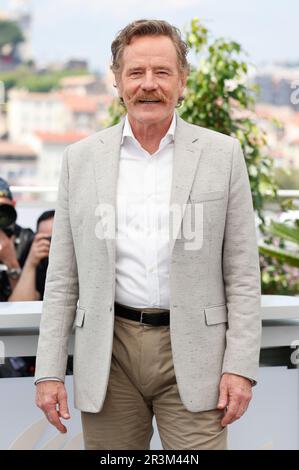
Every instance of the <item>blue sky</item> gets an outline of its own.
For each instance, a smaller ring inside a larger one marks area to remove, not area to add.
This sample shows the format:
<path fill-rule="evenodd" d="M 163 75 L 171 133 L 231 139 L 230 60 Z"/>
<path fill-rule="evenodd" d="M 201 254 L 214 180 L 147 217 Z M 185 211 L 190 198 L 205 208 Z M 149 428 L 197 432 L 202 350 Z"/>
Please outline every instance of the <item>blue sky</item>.
<path fill-rule="evenodd" d="M 67 59 L 71 57 L 87 58 L 92 69 L 106 70 L 110 60 L 110 45 L 116 33 L 130 21 L 140 18 L 158 18 L 167 20 L 182 29 L 188 25 L 193 17 L 199 17 L 215 36 L 223 36 L 240 42 L 250 55 L 250 60 L 257 65 L 277 61 L 299 61 L 299 34 L 298 30 L 299 12 L 299 0 L 151 0 L 147 2 L 140 0 L 28 0 L 34 15 L 32 42 L 34 55 L 38 60 L 43 62 Z M 10 0 L 0 0 L 0 9 L 8 7 Z"/>

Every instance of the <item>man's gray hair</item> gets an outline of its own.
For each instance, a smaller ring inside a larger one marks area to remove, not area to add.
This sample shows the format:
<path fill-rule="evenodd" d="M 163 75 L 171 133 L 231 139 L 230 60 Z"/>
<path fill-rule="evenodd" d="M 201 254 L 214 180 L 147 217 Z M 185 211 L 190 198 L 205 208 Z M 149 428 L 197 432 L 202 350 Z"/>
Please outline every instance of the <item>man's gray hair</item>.
<path fill-rule="evenodd" d="M 121 60 L 125 46 L 129 45 L 133 37 L 150 36 L 160 36 L 160 35 L 169 37 L 172 41 L 175 47 L 177 54 L 179 68 L 181 72 L 189 72 L 189 65 L 187 60 L 187 56 L 189 48 L 186 42 L 182 40 L 180 30 L 176 27 L 163 20 L 153 20 L 141 19 L 130 23 L 118 33 L 111 46 L 112 60 L 111 70 L 116 74 L 121 70 Z"/>

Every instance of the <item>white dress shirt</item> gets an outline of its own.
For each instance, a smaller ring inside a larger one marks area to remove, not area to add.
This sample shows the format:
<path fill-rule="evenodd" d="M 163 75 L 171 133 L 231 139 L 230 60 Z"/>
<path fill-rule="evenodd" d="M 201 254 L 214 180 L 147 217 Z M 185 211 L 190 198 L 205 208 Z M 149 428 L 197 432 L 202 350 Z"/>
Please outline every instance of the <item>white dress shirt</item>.
<path fill-rule="evenodd" d="M 135 308 L 156 307 L 169 309 L 169 208 L 172 174 L 174 135 L 176 123 L 176 114 L 174 113 L 171 124 L 166 134 L 161 140 L 158 150 L 153 155 L 146 151 L 134 137 L 129 120 L 126 114 L 121 143 L 117 190 L 116 253 L 116 278 L 115 301 Z"/>

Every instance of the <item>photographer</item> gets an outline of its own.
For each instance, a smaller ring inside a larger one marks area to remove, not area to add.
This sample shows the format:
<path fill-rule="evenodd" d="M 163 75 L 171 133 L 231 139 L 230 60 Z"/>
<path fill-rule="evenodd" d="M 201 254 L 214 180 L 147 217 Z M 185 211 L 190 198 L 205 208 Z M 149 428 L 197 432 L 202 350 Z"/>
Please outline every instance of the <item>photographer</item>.
<path fill-rule="evenodd" d="M 16 224 L 17 214 L 15 209 L 16 201 L 14 200 L 8 184 L 3 178 L 0 178 L 0 301 L 7 301 L 15 288 L 19 278 L 31 245 L 34 235 L 33 231 L 29 228 L 23 228 Z"/>
<path fill-rule="evenodd" d="M 36 232 L 22 271 L 20 278 L 12 294 L 8 300 L 11 301 L 22 301 L 43 300 L 46 276 L 48 265 L 48 258 L 52 232 L 55 210 L 50 210 L 41 214 L 37 221 Z M 0 377 L 11 377 L 30 376 L 34 375 L 35 365 L 35 356 L 29 357 L 15 357 L 7 358 L 5 364 L 0 370 Z M 72 358 L 68 358 L 66 373 L 72 375 Z"/>
<path fill-rule="evenodd" d="M 19 280 L 13 292 L 8 300 L 11 301 L 19 301 L 42 300 L 43 298 L 46 275 L 48 264 L 48 258 L 55 210 L 49 210 L 40 215 L 37 221 L 37 232 L 32 243 L 32 244 Z"/>

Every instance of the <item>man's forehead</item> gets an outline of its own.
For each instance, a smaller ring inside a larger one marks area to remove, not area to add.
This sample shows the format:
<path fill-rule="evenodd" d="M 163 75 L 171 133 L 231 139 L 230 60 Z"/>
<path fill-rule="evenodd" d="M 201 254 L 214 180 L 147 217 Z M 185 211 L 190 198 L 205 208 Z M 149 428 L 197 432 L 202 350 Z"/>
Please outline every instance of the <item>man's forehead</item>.
<path fill-rule="evenodd" d="M 13 203 L 11 199 L 5 197 L 1 197 L 0 195 L 0 204 L 6 204 L 13 205 Z"/>
<path fill-rule="evenodd" d="M 130 43 L 124 47 L 123 56 L 127 58 L 146 57 L 169 57 L 172 59 L 176 57 L 176 50 L 174 45 L 170 38 L 163 36 L 146 36 L 142 37 L 133 38 Z"/>
<path fill-rule="evenodd" d="M 169 61 L 162 57 L 150 57 L 146 58 L 138 57 L 140 58 L 136 58 L 129 60 L 124 60 L 124 65 L 125 65 L 127 69 L 134 69 L 146 67 L 151 66 L 149 67 L 158 68 L 169 68 L 169 69 L 173 68 L 175 64 L 174 63 Z"/>
<path fill-rule="evenodd" d="M 52 216 L 51 218 L 44 220 L 40 221 L 38 229 L 38 231 L 43 232 L 48 232 L 50 236 L 51 233 L 54 219 Z"/>
<path fill-rule="evenodd" d="M 124 50 L 123 60 L 122 60 L 124 68 L 129 69 L 143 67 L 148 67 L 148 66 L 157 68 L 160 67 L 172 69 L 177 67 L 177 58 L 175 54 L 174 57 L 169 57 L 169 54 L 163 54 L 159 53 L 155 54 L 155 53 L 149 51 L 145 53 L 140 52 L 140 53 L 129 54 L 125 54 Z"/>

